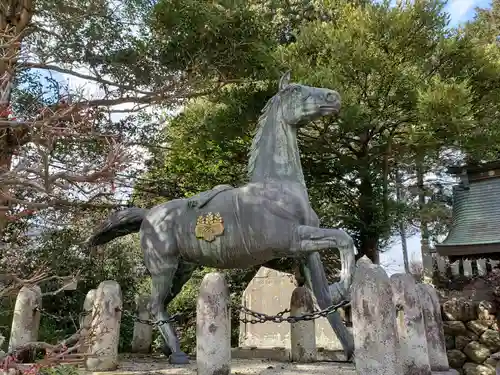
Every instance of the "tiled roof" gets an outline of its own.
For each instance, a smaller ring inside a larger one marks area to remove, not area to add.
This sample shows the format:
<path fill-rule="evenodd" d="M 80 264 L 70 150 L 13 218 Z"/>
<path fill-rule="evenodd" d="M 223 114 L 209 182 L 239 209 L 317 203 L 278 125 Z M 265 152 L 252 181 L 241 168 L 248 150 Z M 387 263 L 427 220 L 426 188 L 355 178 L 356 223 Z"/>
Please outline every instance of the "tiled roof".
<path fill-rule="evenodd" d="M 500 244 L 500 178 L 492 178 L 471 182 L 468 190 L 461 184 L 453 187 L 453 212 L 451 229 L 446 239 L 435 247 L 447 246 L 476 245 L 495 244 Z"/>

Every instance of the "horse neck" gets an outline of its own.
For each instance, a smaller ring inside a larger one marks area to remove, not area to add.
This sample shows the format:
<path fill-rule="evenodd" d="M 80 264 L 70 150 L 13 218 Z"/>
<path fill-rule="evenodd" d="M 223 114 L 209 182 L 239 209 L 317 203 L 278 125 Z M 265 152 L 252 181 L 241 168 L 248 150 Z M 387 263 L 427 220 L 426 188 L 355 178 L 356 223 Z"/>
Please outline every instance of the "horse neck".
<path fill-rule="evenodd" d="M 251 182 L 294 182 L 299 184 L 306 189 L 297 140 L 297 132 L 295 128 L 289 125 L 284 120 L 279 105 L 279 99 L 274 98 L 266 106 L 259 120 L 259 128 L 253 142 L 250 153 L 249 172 Z"/>

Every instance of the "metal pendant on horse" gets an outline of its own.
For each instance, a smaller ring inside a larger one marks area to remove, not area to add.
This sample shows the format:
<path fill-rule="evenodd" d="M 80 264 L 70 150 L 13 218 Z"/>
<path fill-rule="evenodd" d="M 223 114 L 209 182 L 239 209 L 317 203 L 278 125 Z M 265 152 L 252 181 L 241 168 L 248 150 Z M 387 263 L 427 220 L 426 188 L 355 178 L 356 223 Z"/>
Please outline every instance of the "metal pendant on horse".
<path fill-rule="evenodd" d="M 208 242 L 214 241 L 217 236 L 221 236 L 224 232 L 223 219 L 219 213 L 212 214 L 210 211 L 207 215 L 200 215 L 197 219 L 195 230 L 195 234 L 197 238 L 202 239 Z"/>

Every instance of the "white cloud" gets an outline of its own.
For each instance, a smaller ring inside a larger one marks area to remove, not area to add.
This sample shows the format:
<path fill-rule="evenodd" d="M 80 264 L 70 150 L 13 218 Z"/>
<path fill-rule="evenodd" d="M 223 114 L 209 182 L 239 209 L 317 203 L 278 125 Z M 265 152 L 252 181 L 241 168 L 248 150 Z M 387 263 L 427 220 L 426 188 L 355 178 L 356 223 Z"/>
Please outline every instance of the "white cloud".
<path fill-rule="evenodd" d="M 468 13 L 472 10 L 477 6 L 478 2 L 477 0 L 451 0 L 447 5 L 445 9 L 450 15 L 450 20 L 451 25 L 455 25 L 462 22 L 467 20 Z"/>

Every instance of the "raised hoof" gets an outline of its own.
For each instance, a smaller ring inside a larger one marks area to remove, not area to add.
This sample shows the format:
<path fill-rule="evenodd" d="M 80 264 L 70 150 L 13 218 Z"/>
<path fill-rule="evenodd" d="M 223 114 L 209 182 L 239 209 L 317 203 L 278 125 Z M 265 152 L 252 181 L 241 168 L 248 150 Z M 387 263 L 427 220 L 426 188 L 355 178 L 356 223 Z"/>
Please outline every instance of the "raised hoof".
<path fill-rule="evenodd" d="M 187 355 L 183 352 L 176 352 L 178 353 L 173 353 L 171 354 L 169 359 L 169 363 L 172 364 L 180 365 L 189 364 L 189 359 Z"/>

